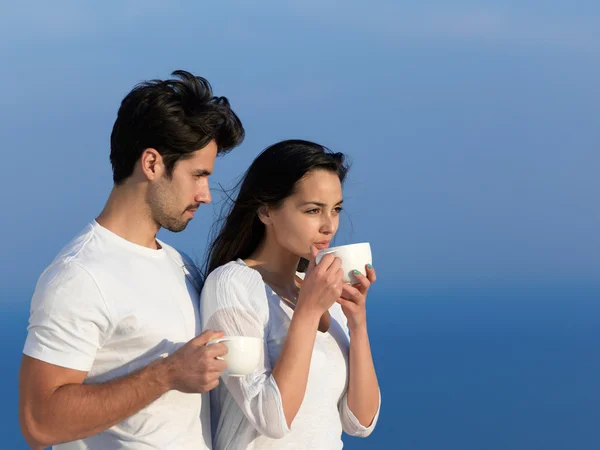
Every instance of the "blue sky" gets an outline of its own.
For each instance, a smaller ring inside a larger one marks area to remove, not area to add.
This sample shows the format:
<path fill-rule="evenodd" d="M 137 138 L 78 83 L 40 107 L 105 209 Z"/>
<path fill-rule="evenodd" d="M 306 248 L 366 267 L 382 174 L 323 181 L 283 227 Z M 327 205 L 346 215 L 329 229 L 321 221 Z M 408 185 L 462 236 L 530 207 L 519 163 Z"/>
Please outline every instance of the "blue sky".
<path fill-rule="evenodd" d="M 231 186 L 260 150 L 277 140 L 296 137 L 314 140 L 350 155 L 353 165 L 345 192 L 347 216 L 337 242 L 371 241 L 382 287 L 389 289 L 445 289 L 456 286 L 599 284 L 600 216 L 600 150 L 600 7 L 597 2 L 415 2 L 340 2 L 311 0 L 286 2 L 177 2 L 139 1 L 91 3 L 71 2 L 0 4 L 0 38 L 2 101 L 0 124 L 4 158 L 0 189 L 3 193 L 1 303 L 25 302 L 38 276 L 60 248 L 101 209 L 111 187 L 109 135 L 121 98 L 140 80 L 167 77 L 174 69 L 186 69 L 209 78 L 217 94 L 228 96 L 248 129 L 245 144 L 218 162 L 212 185 Z M 175 235 L 164 233 L 160 237 L 201 259 L 212 220 L 219 207 L 205 207 L 185 232 Z"/>

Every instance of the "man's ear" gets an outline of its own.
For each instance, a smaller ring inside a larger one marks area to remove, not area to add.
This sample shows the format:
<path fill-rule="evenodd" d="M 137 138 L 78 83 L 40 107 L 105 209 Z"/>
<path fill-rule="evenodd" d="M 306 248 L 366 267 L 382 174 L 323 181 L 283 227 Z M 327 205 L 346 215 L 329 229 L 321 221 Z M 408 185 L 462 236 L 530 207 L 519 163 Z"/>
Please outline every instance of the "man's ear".
<path fill-rule="evenodd" d="M 272 222 L 272 220 L 268 206 L 264 205 L 258 208 L 257 214 L 260 221 L 265 225 L 270 225 Z"/>
<path fill-rule="evenodd" d="M 164 163 L 161 155 L 156 149 L 152 148 L 146 148 L 143 152 L 140 158 L 140 166 L 141 170 L 145 177 L 149 180 L 154 180 L 161 177 L 165 170 Z"/>

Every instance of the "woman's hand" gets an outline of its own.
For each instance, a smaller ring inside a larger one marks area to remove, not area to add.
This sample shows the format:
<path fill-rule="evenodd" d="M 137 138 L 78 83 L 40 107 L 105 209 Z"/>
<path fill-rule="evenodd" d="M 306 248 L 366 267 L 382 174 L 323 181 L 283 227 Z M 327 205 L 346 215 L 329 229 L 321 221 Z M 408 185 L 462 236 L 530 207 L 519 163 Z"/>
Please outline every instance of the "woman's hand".
<path fill-rule="evenodd" d="M 310 311 L 319 317 L 329 309 L 339 299 L 342 294 L 343 284 L 342 280 L 343 276 L 340 259 L 330 254 L 325 255 L 317 265 L 316 260 L 317 250 L 311 246 L 311 256 L 308 268 L 300 289 L 296 310 L 297 312 L 301 310 Z"/>
<path fill-rule="evenodd" d="M 353 274 L 359 282 L 353 285 L 347 284 L 343 284 L 343 290 L 338 302 L 342 307 L 342 310 L 348 321 L 348 328 L 351 330 L 366 326 L 366 299 L 369 288 L 376 280 L 376 274 L 373 266 L 366 265 L 366 277 L 359 272 L 355 270 Z"/>

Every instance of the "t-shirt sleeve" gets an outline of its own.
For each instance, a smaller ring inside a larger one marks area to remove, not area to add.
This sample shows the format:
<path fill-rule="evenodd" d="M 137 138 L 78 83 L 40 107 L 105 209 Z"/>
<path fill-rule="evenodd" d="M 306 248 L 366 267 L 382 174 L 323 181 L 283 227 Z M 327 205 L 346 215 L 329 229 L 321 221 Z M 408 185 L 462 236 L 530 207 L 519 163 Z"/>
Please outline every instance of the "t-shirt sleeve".
<path fill-rule="evenodd" d="M 111 321 L 109 311 L 102 295 L 92 276 L 83 268 L 74 262 L 57 264 L 49 268 L 41 277 L 32 298 L 28 332 L 23 352 L 27 356 L 49 363 L 67 368 L 88 372 L 92 366 L 97 352 L 103 345 L 109 334 Z"/>

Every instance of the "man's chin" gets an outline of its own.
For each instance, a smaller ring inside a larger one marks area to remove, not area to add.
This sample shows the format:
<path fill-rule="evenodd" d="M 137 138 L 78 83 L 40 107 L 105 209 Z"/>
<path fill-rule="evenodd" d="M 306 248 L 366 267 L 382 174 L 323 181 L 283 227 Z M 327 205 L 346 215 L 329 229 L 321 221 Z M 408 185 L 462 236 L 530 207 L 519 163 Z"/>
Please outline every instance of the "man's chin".
<path fill-rule="evenodd" d="M 166 229 L 169 231 L 176 233 L 183 231 L 187 226 L 189 222 L 189 220 L 186 222 L 182 222 L 174 224 L 169 224 L 168 226 L 164 226 L 162 227 Z"/>

